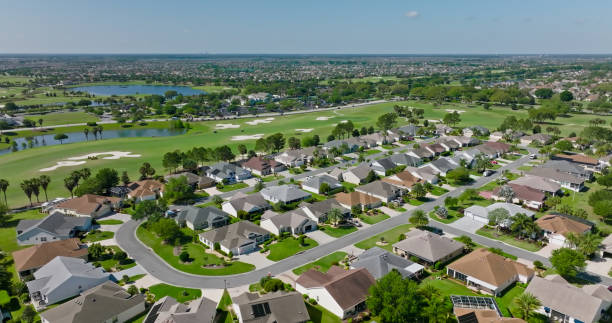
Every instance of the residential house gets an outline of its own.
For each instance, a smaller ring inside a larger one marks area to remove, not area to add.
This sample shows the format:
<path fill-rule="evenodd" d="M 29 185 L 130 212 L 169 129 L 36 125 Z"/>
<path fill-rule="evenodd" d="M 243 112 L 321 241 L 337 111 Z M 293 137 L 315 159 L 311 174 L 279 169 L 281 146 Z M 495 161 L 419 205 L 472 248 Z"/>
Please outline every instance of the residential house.
<path fill-rule="evenodd" d="M 540 210 L 543 206 L 546 198 L 546 194 L 539 190 L 532 188 L 528 186 L 521 185 L 508 183 L 507 185 L 511 188 L 514 193 L 514 195 L 512 199 L 512 203 L 521 204 L 531 209 Z M 497 186 L 492 192 L 491 196 L 494 200 L 501 201 L 505 201 L 506 198 L 499 195 L 499 193 L 501 190 L 502 186 Z"/>
<path fill-rule="evenodd" d="M 388 136 L 386 136 L 380 133 L 371 133 L 373 134 L 363 135 L 358 138 L 367 142 L 375 143 L 373 144 L 375 145 L 369 144 L 368 146 L 370 147 L 378 145 L 383 145 L 391 143 L 395 141 L 395 137 L 393 136 L 386 135 Z"/>
<path fill-rule="evenodd" d="M 447 151 L 450 151 L 450 149 L 438 143 L 431 143 L 433 144 L 423 145 L 422 148 L 426 149 L 431 152 L 434 156 L 437 156 Z"/>
<path fill-rule="evenodd" d="M 216 184 L 215 180 L 209 177 L 205 176 L 200 176 L 190 172 L 181 172 L 183 173 L 172 174 L 164 176 L 166 182 L 173 178 L 179 178 L 184 176 L 189 184 L 195 189 L 202 189 L 211 187 Z"/>
<path fill-rule="evenodd" d="M 599 160 L 595 158 L 581 154 L 556 154 L 551 156 L 551 160 L 564 160 L 581 165 L 584 169 L 596 172 L 601 172 L 602 166 Z"/>
<path fill-rule="evenodd" d="M 327 221 L 327 216 L 329 212 L 333 209 L 338 209 L 341 213 L 344 218 L 350 217 L 351 213 L 350 208 L 347 208 L 342 205 L 335 199 L 328 199 L 312 203 L 302 202 L 299 206 L 306 216 L 318 223 L 322 223 Z"/>
<path fill-rule="evenodd" d="M 356 191 L 352 192 L 346 193 L 343 192 L 338 194 L 334 197 L 337 202 L 343 207 L 348 209 L 352 209 L 352 207 L 359 207 L 363 210 L 371 209 L 379 207 L 382 203 L 381 199 L 374 197 L 374 196 Z"/>
<path fill-rule="evenodd" d="M 367 163 L 363 163 L 355 167 L 350 168 L 342 174 L 342 179 L 346 182 L 358 185 L 363 184 L 367 178 L 370 172 L 373 171 Z"/>
<path fill-rule="evenodd" d="M 52 212 L 60 212 L 64 214 L 80 217 L 89 217 L 98 218 L 112 213 L 114 209 L 120 207 L 121 203 L 121 198 L 113 197 L 109 197 L 91 194 L 87 194 L 67 200 L 56 205 L 52 210 Z"/>
<path fill-rule="evenodd" d="M 129 192 L 127 193 L 128 198 L 135 199 L 136 202 L 139 202 L 147 200 L 154 200 L 159 197 L 163 197 L 163 194 L 165 186 L 164 184 L 156 180 L 146 179 L 148 180 L 144 180 L 128 184 L 128 188 Z"/>
<path fill-rule="evenodd" d="M 257 92 L 259 93 L 254 93 L 247 95 L 247 99 L 251 101 L 252 102 L 264 102 L 270 100 L 272 96 L 271 94 L 263 92 Z"/>
<path fill-rule="evenodd" d="M 232 298 L 232 308 L 238 319 L 238 323 L 259 323 L 272 322 L 295 323 L 301 323 L 310 322 L 310 317 L 302 296 L 296 292 L 289 292 L 279 291 L 261 295 L 247 292 Z"/>
<path fill-rule="evenodd" d="M 413 156 L 422 160 L 423 159 L 431 159 L 436 155 L 428 149 L 427 149 L 423 147 L 418 147 L 420 148 L 414 148 L 407 151 L 406 154 Z"/>
<path fill-rule="evenodd" d="M 529 217 L 533 217 L 535 214 L 535 212 L 522 208 L 516 204 L 508 203 L 498 202 L 485 207 L 478 205 L 473 205 L 469 207 L 464 210 L 464 216 L 472 219 L 479 222 L 484 223 L 489 223 L 489 213 L 497 209 L 502 209 L 506 210 L 511 218 L 520 213 L 527 215 Z"/>
<path fill-rule="evenodd" d="M 279 214 L 275 216 L 260 221 L 260 226 L 270 232 L 278 236 L 283 232 L 287 232 L 293 235 L 300 235 L 317 229 L 317 223 L 307 216 L 302 209 L 298 209 Z"/>
<path fill-rule="evenodd" d="M 520 138 L 520 144 L 526 146 L 532 144 L 542 145 L 546 145 L 552 142 L 552 138 L 550 135 L 539 133 L 536 134 L 524 136 Z"/>
<path fill-rule="evenodd" d="M 351 269 L 355 269 L 364 268 L 377 280 L 383 277 L 393 270 L 397 270 L 401 274 L 403 278 L 407 278 L 418 277 L 425 267 L 408 259 L 396 255 L 388 251 L 378 247 L 372 247 L 361 254 L 354 260 L 350 264 Z"/>
<path fill-rule="evenodd" d="M 435 132 L 436 134 L 441 136 L 446 135 L 452 132 L 453 132 L 453 128 L 441 123 L 437 123 L 436 125 L 435 123 Z"/>
<path fill-rule="evenodd" d="M 465 245 L 457 241 L 431 232 L 418 229 L 413 229 L 405 234 L 405 239 L 393 244 L 393 251 L 397 254 L 405 258 L 415 257 L 427 265 L 433 265 L 438 262 L 444 263 L 462 254 L 465 249 Z"/>
<path fill-rule="evenodd" d="M 245 254 L 256 250 L 258 245 L 270 239 L 270 232 L 249 221 L 241 221 L 199 234 L 200 241 L 209 247 L 214 249 L 216 243 L 218 243 L 221 250 L 227 253 L 231 252 L 235 255 Z"/>
<path fill-rule="evenodd" d="M 383 181 L 378 180 L 355 188 L 355 191 L 368 195 L 372 196 L 385 202 L 390 202 L 395 199 L 402 195 L 402 190 L 395 186 Z"/>
<path fill-rule="evenodd" d="M 266 187 L 260 191 L 261 194 L 264 199 L 272 203 L 276 203 L 280 202 L 288 204 L 304 200 L 310 198 L 312 195 L 303 191 L 298 186 L 291 184 L 286 185 L 274 186 Z"/>
<path fill-rule="evenodd" d="M 273 159 L 268 158 L 260 156 L 250 157 L 246 162 L 242 163 L 242 167 L 250 172 L 259 176 L 266 176 L 271 174 L 275 174 L 286 170 L 285 165 Z"/>
<path fill-rule="evenodd" d="M 462 160 L 464 164 L 465 162 L 465 166 L 471 168 L 475 166 L 477 161 L 477 158 L 481 153 L 478 149 L 472 148 L 469 149 L 455 152 L 454 156 L 451 159 L 455 164 L 460 165 L 462 164 Z"/>
<path fill-rule="evenodd" d="M 420 179 L 425 182 L 425 181 L 431 183 L 431 184 L 435 184 L 437 183 L 439 179 L 437 175 L 438 174 L 433 168 L 429 167 L 423 167 L 417 168 L 411 167 L 407 167 L 404 171 L 410 172 L 412 175 Z"/>
<path fill-rule="evenodd" d="M 323 194 L 319 190 L 322 184 L 325 183 L 329 186 L 330 191 L 334 191 L 343 187 L 341 183 L 335 178 L 326 174 L 322 174 L 324 175 L 306 177 L 302 183 L 302 189 L 316 194 Z"/>
<path fill-rule="evenodd" d="M 251 172 L 234 164 L 226 162 L 220 162 L 211 166 L 206 171 L 206 176 L 213 178 L 216 182 L 233 183 L 247 179 L 252 177 Z"/>
<path fill-rule="evenodd" d="M 391 129 L 387 131 L 388 135 L 394 139 L 395 141 L 406 140 L 410 140 L 417 136 L 418 126 L 411 124 L 403 126 L 397 128 Z"/>
<path fill-rule="evenodd" d="M 150 323 L 214 323 L 217 315 L 217 303 L 205 297 L 202 297 L 191 301 L 186 304 L 178 302 L 177 300 L 170 296 L 165 296 L 153 304 L 150 311 L 144 319 L 143 322 Z"/>
<path fill-rule="evenodd" d="M 498 141 L 503 139 L 504 135 L 503 133 L 499 131 L 494 131 L 496 132 L 491 133 L 489 137 L 489 141 L 494 142 L 498 142 Z"/>
<path fill-rule="evenodd" d="M 269 204 L 259 192 L 251 194 L 247 194 L 240 192 L 233 195 L 230 199 L 222 204 L 222 210 L 235 217 L 237 217 L 240 210 L 244 211 L 251 214 L 264 211 L 270 208 Z"/>
<path fill-rule="evenodd" d="M 452 136 L 454 137 L 448 137 L 438 138 L 435 143 L 442 145 L 446 150 L 447 151 L 455 151 L 461 147 L 462 147 L 462 145 L 460 141 L 453 139 L 456 137 Z"/>
<path fill-rule="evenodd" d="M 435 172 L 436 173 L 441 175 L 439 176 L 446 176 L 448 172 L 459 167 L 459 165 L 455 161 L 450 158 L 444 157 L 443 157 L 422 166 L 421 167 L 421 168 L 428 167 L 432 168 Z"/>
<path fill-rule="evenodd" d="M 365 301 L 369 294 L 369 288 L 375 284 L 375 279 L 365 268 L 345 270 L 337 266 L 332 266 L 325 274 L 313 268 L 310 269 L 298 277 L 295 284 L 295 290 L 316 300 L 321 306 L 340 318 L 343 319 L 360 312 L 366 309 Z"/>
<path fill-rule="evenodd" d="M 313 159 L 316 151 L 320 151 L 320 148 L 316 147 L 308 147 L 300 149 L 292 150 L 287 150 L 278 155 L 273 158 L 277 161 L 289 167 L 298 167 L 302 165 L 310 163 Z"/>
<path fill-rule="evenodd" d="M 469 299 L 466 303 L 464 307 L 458 307 L 457 304 L 453 304 L 454 306 L 453 312 L 457 319 L 458 323 L 526 323 L 526 321 L 522 319 L 513 317 L 502 317 L 500 312 L 494 299 L 488 297 L 491 301 L 492 305 L 484 305 L 486 301 L 482 301 L 483 299 L 487 299 L 487 297 L 473 296 L 468 296 Z M 461 298 L 462 296 L 451 295 L 451 299 L 456 297 Z M 473 301 L 477 302 L 475 307 Z"/>
<path fill-rule="evenodd" d="M 560 191 L 561 187 L 558 183 L 552 181 L 546 178 L 535 176 L 524 176 L 508 182 L 509 185 L 519 185 L 528 187 L 541 192 L 550 194 L 554 196 Z"/>
<path fill-rule="evenodd" d="M 203 208 L 187 205 L 174 205 L 169 208 L 168 213 L 174 215 L 175 221 L 181 226 L 185 226 L 193 230 L 202 230 L 216 228 L 230 224 L 230 216 L 222 210 L 212 206 L 203 207 Z"/>
<path fill-rule="evenodd" d="M 612 303 L 612 293 L 604 286 L 599 284 L 585 285 L 581 288 L 569 283 L 559 275 L 549 275 L 543 278 L 535 277 L 524 291 L 533 295 L 540 301 L 542 305 L 536 312 L 544 315 L 554 321 L 572 323 L 592 323 L 599 322 Z"/>
<path fill-rule="evenodd" d="M 389 160 L 394 164 L 399 166 L 399 165 L 415 167 L 419 166 L 423 163 L 421 159 L 422 158 L 417 157 L 407 154 L 401 153 L 397 153 L 399 154 L 394 154 L 388 157 Z"/>
<path fill-rule="evenodd" d="M 459 143 L 461 147 L 465 147 L 474 146 L 480 144 L 480 140 L 476 138 L 472 137 L 462 136 L 447 136 L 449 137 L 445 137 L 449 140 L 453 140 L 458 143 Z"/>
<path fill-rule="evenodd" d="M 549 180 L 558 184 L 562 187 L 573 191 L 580 192 L 584 187 L 585 179 L 577 177 L 568 173 L 563 172 L 553 168 L 535 167 L 530 171 L 525 174 L 531 177 L 540 177 Z"/>
<path fill-rule="evenodd" d="M 462 134 L 467 137 L 480 136 L 488 136 L 490 132 L 488 131 L 490 130 L 485 127 L 477 125 L 474 126 L 468 127 L 467 127 L 462 130 Z"/>
<path fill-rule="evenodd" d="M 110 279 L 110 275 L 104 271 L 101 267 L 96 267 L 82 259 L 69 257 L 58 256 L 39 269 L 33 274 L 35 279 L 26 283 L 33 303 L 38 308 L 47 306 L 80 294 L 82 292 L 99 285 Z"/>
<path fill-rule="evenodd" d="M 567 215 L 556 213 L 553 213 L 542 216 L 534 222 L 540 228 L 541 228 L 545 238 L 552 244 L 565 247 L 569 246 L 569 242 L 567 240 L 567 236 L 571 234 L 581 235 L 591 231 L 593 227 L 592 223 L 583 219 Z"/>
<path fill-rule="evenodd" d="M 460 258 L 447 266 L 447 275 L 453 278 L 465 282 L 468 287 L 479 291 L 497 296 L 510 286 L 516 282 L 527 283 L 534 277 L 535 272 L 525 265 L 516 261 L 504 257 L 485 249 L 477 249 L 466 255 Z"/>
<path fill-rule="evenodd" d="M 488 141 L 474 147 L 476 149 L 477 149 L 488 158 L 491 159 L 497 158 L 504 154 L 509 152 L 511 150 L 511 146 L 507 144 L 499 142 Z"/>
<path fill-rule="evenodd" d="M 378 160 L 375 160 L 371 162 L 370 167 L 377 175 L 382 176 L 387 176 L 389 172 L 393 171 L 396 167 L 397 165 L 394 163 L 392 161 L 389 157 L 385 157 L 387 158 L 382 158 Z"/>
<path fill-rule="evenodd" d="M 59 212 L 55 212 L 39 220 L 20 220 L 16 227 L 17 235 L 17 241 L 19 245 L 38 244 L 60 240 L 64 240 L 75 237 L 78 232 L 85 232 L 91 229 L 92 217 L 84 217 L 66 216 Z"/>
<path fill-rule="evenodd" d="M 81 243 L 78 238 L 71 238 L 69 239 L 49 242 L 36 245 L 16 251 L 12 253 L 15 269 L 19 276 L 23 279 L 37 271 L 40 268 L 48 263 L 53 259 L 58 256 L 78 258 L 87 260 L 88 256 L 88 252 L 87 245 Z"/>
<path fill-rule="evenodd" d="M 343 174 L 344 170 L 343 169 L 338 167 L 335 167 L 326 173 L 330 176 L 338 181 L 344 181 L 343 178 Z"/>
<path fill-rule="evenodd" d="M 382 181 L 388 183 L 397 187 L 404 190 L 409 191 L 411 190 L 414 184 L 422 182 L 422 180 L 414 175 L 408 171 L 403 171 L 401 172 L 382 179 Z"/>
<path fill-rule="evenodd" d="M 540 167 L 546 168 L 550 168 L 555 169 L 561 172 L 569 174 L 576 177 L 581 178 L 588 181 L 593 179 L 593 171 L 585 169 L 578 164 L 564 160 L 549 160 Z"/>
<path fill-rule="evenodd" d="M 58 323 L 62 322 L 83 323 L 89 323 L 93 320 L 97 322 L 112 323 L 122 323 L 128 321 L 141 313 L 145 310 L 145 298 L 144 294 L 138 293 L 132 295 L 125 290 L 120 286 L 110 281 L 107 281 L 84 292 L 76 298 L 40 313 L 41 319 L 43 323 Z"/>
<path fill-rule="evenodd" d="M 336 139 L 338 140 L 333 140 L 323 144 L 322 149 L 326 151 L 329 151 L 333 149 L 337 149 L 343 154 L 344 154 L 357 151 L 361 145 L 360 144 L 360 143 L 355 140 L 340 140 Z"/>

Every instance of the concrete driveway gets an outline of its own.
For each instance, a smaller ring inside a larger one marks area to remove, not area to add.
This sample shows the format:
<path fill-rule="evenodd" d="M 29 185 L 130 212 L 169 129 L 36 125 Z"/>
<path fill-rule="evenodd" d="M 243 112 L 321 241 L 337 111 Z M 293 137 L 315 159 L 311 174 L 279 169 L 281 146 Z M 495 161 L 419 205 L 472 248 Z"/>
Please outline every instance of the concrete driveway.
<path fill-rule="evenodd" d="M 450 224 L 449 225 L 460 230 L 472 233 L 474 233 L 485 225 L 485 223 L 474 220 L 468 217 L 463 217 Z"/>
<path fill-rule="evenodd" d="M 266 258 L 267 254 L 263 254 L 258 251 L 255 251 L 248 254 L 247 254 L 236 256 L 233 258 L 243 262 L 248 263 L 255 265 L 256 269 L 257 269 L 269 266 L 274 264 L 275 262 L 270 260 Z"/>
<path fill-rule="evenodd" d="M 320 245 L 325 244 L 331 242 L 335 240 L 336 239 L 332 237 L 319 230 L 315 230 L 317 231 L 312 231 L 305 234 L 308 237 L 314 240 Z"/>
<path fill-rule="evenodd" d="M 586 261 L 587 264 L 586 269 L 587 271 L 599 274 L 600 275 L 607 275 L 610 270 L 612 267 L 612 259 L 608 258 L 601 258 L 597 256 L 591 260 Z"/>
<path fill-rule="evenodd" d="M 539 255 L 543 257 L 549 258 L 551 255 L 552 251 L 558 249 L 562 247 L 559 245 L 553 244 L 549 244 L 547 245 L 535 253 L 535 254 Z"/>

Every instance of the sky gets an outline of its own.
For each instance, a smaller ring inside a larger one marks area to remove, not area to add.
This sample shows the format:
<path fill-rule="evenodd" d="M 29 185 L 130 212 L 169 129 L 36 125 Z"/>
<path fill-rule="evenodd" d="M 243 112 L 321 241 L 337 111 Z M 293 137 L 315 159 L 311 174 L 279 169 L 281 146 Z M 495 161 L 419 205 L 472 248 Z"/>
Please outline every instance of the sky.
<path fill-rule="evenodd" d="M 612 1 L 608 0 L 386 0 L 247 0 L 227 0 L 223 1 L 189 0 L 162 1 L 158 0 L 3 0 L 0 12 L 0 54 L 13 53 L 218 53 L 342 54 L 612 54 Z"/>

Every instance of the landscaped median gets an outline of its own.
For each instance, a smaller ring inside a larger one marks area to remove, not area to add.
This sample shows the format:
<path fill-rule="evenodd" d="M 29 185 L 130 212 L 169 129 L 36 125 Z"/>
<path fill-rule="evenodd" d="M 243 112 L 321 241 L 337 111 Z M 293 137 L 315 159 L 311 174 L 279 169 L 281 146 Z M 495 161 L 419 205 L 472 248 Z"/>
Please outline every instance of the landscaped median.
<path fill-rule="evenodd" d="M 182 262 L 175 253 L 175 246 L 165 243 L 151 231 L 141 225 L 136 229 L 136 234 L 139 240 L 150 248 L 161 258 L 174 268 L 181 271 L 192 274 L 201 275 L 216 276 L 238 274 L 250 271 L 256 268 L 254 265 L 238 261 L 225 262 L 223 258 L 211 253 L 206 252 L 207 248 L 202 244 L 191 241 L 185 242 L 181 242 L 181 252 L 184 251 L 188 253 L 190 259 L 186 262 Z M 193 237 L 193 232 L 184 232 L 186 237 Z"/>

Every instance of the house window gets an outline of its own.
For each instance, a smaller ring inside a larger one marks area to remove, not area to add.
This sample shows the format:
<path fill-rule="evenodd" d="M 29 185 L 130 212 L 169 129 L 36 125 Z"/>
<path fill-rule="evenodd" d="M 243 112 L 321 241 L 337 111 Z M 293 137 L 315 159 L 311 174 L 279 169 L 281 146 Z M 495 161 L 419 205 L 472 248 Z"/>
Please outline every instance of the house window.
<path fill-rule="evenodd" d="M 40 241 L 41 240 L 43 242 L 47 241 L 47 238 L 45 237 L 41 237 Z"/>
<path fill-rule="evenodd" d="M 268 303 L 264 303 L 260 304 L 256 304 L 252 305 L 253 316 L 257 318 L 258 317 L 262 317 L 271 314 L 271 311 Z"/>

